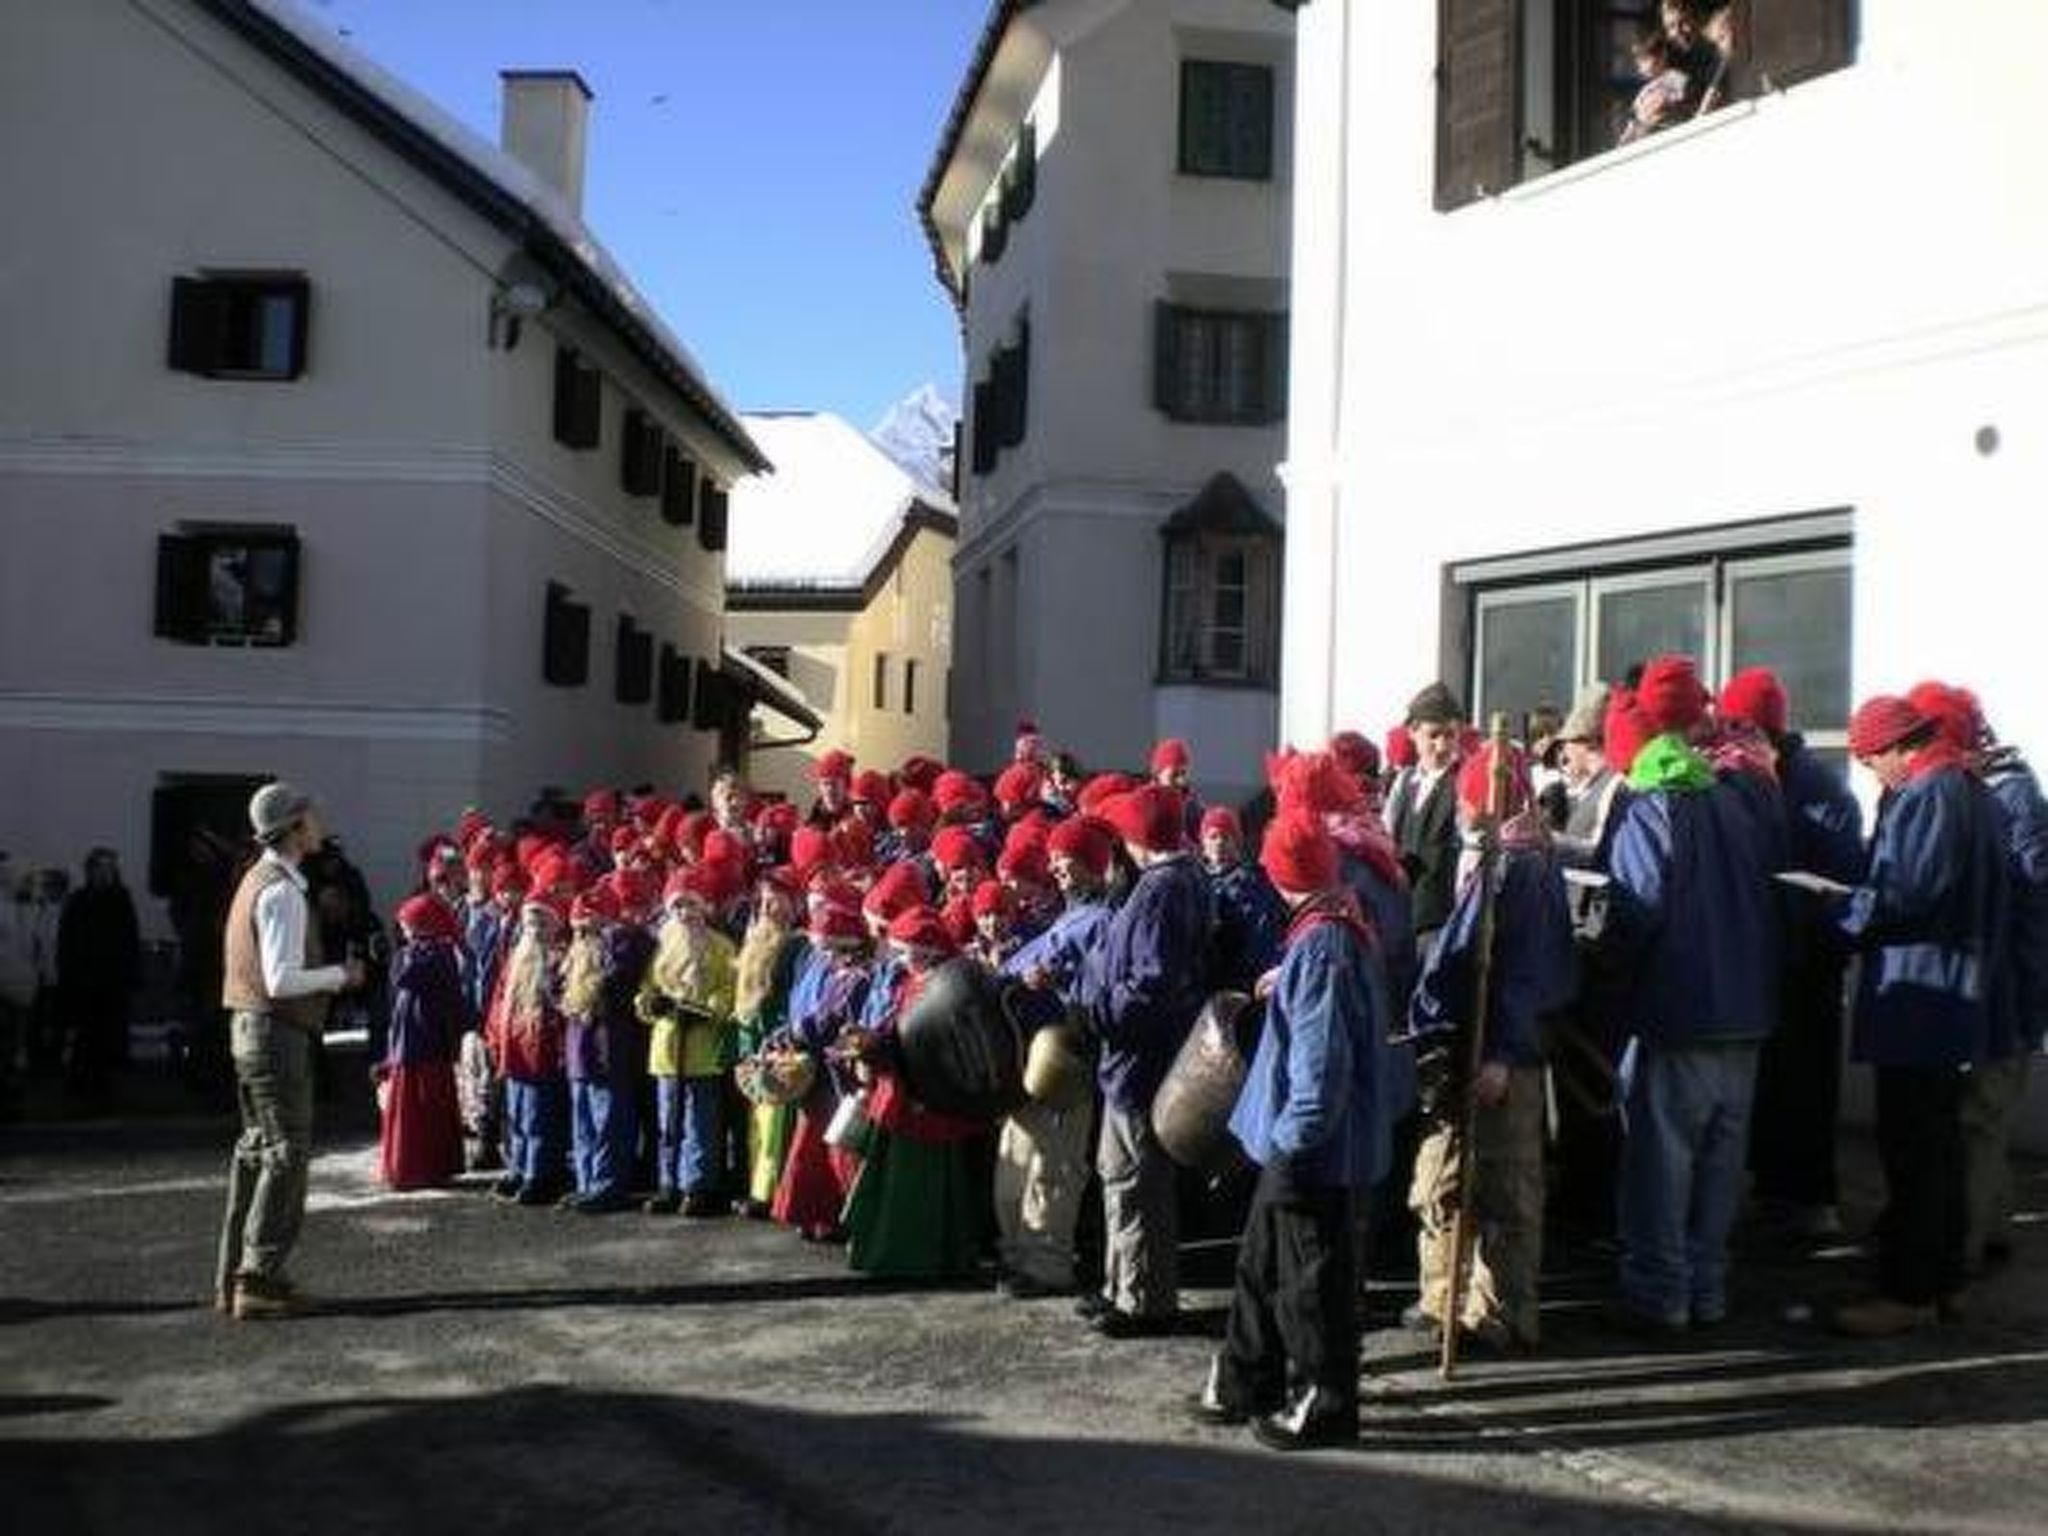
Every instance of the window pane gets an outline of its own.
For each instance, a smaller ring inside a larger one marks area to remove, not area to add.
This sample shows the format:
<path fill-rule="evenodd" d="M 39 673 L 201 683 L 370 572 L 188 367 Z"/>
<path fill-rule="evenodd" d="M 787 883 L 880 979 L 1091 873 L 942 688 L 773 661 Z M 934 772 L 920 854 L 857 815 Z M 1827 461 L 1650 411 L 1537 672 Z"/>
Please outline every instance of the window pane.
<path fill-rule="evenodd" d="M 1214 622 L 1217 628 L 1242 630 L 1245 626 L 1246 596 L 1242 588 L 1227 588 L 1219 587 L 1216 593 L 1214 611 Z"/>
<path fill-rule="evenodd" d="M 1516 717 L 1542 704 L 1569 706 L 1574 693 L 1578 600 L 1567 595 L 1486 605 L 1480 613 L 1480 683 L 1474 717 L 1481 720 L 1501 709 Z"/>
<path fill-rule="evenodd" d="M 1223 676 L 1241 676 L 1245 669 L 1245 634 L 1241 631 L 1216 630 L 1212 637 L 1213 673 Z"/>
<path fill-rule="evenodd" d="M 1595 665 L 1597 678 L 1611 682 L 1622 679 L 1629 669 L 1661 654 L 1680 652 L 1704 663 L 1705 587 L 1696 577 L 1672 585 L 1599 590 Z"/>
<path fill-rule="evenodd" d="M 260 299 L 259 354 L 256 365 L 262 372 L 282 374 L 290 372 L 296 307 L 293 297 L 286 294 L 268 294 Z"/>
<path fill-rule="evenodd" d="M 1770 667 L 1787 689 L 1793 727 L 1804 730 L 1842 728 L 1850 713 L 1851 584 L 1847 566 L 1746 575 L 1732 571 L 1729 586 L 1730 673 L 1754 666 Z"/>

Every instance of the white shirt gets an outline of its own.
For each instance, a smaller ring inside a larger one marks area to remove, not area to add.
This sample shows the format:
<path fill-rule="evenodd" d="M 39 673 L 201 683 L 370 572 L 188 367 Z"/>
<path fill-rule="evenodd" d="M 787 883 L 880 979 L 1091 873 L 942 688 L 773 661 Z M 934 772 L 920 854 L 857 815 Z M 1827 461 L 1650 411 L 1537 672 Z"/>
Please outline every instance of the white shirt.
<path fill-rule="evenodd" d="M 343 965 L 309 968 L 305 965 L 308 912 L 305 878 L 295 865 L 281 857 L 274 849 L 266 849 L 261 859 L 282 868 L 287 878 L 267 884 L 255 902 L 255 919 L 265 991 L 274 1001 L 343 990 L 349 975 Z"/>

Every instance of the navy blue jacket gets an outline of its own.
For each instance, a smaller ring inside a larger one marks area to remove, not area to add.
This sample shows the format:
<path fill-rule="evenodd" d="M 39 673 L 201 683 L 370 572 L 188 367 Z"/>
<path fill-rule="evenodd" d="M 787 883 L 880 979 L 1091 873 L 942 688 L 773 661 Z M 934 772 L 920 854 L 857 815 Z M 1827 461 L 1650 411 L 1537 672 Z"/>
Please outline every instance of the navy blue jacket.
<path fill-rule="evenodd" d="M 1263 1166 L 1283 1159 L 1298 1178 L 1311 1185 L 1361 1188 L 1385 1176 L 1390 1156 L 1390 1121 L 1381 1108 L 1387 1022 L 1379 1012 L 1369 971 L 1370 943 L 1349 923 L 1325 921 L 1306 925 L 1288 945 L 1265 1014 L 1259 1042 L 1229 1126 L 1250 1157 Z"/>
<path fill-rule="evenodd" d="M 1002 974 L 1020 978 L 1041 967 L 1048 973 L 1052 984 L 1046 992 L 1027 992 L 1021 1005 L 1033 1027 L 1056 1020 L 1067 1009 L 1080 1007 L 1081 984 L 1089 957 L 1099 945 L 1113 913 L 1100 899 L 1089 898 L 1070 902 L 1044 931 L 1026 942 L 1003 963 Z"/>
<path fill-rule="evenodd" d="M 1091 1026 L 1103 1043 L 1098 1076 L 1108 1101 L 1127 1114 L 1144 1114 L 1207 997 L 1204 985 L 1208 924 L 1208 897 L 1200 866 L 1185 852 L 1145 869 L 1107 926 L 1086 970 L 1080 996 Z"/>
<path fill-rule="evenodd" d="M 1985 786 L 1957 766 L 1942 766 L 1910 778 L 1879 810 L 1867 880 L 1848 897 L 1837 923 L 1850 942 L 1866 952 L 1855 1003 L 1853 1053 L 1857 1060 L 1888 1067 L 1947 1067 L 1983 1060 L 1993 1043 L 1996 1012 L 2003 1004 L 2010 907 L 2002 815 Z"/>
<path fill-rule="evenodd" d="M 1785 867 L 1786 841 L 1782 803 L 1775 786 L 1755 775 L 1727 772 L 1703 790 L 1638 790 L 1623 807 L 1610 852 L 1609 917 L 1603 942 L 1622 976 L 1631 977 L 1623 1026 L 1652 1046 L 1679 1049 L 1722 1041 L 1761 1040 L 1774 1030 L 1779 1020 L 1783 909 L 1770 877 Z"/>
<path fill-rule="evenodd" d="M 2000 748 L 1991 753 L 1983 767 L 1984 782 L 2004 814 L 2003 825 L 2011 900 L 2007 1006 L 1989 1054 L 1996 1058 L 2040 1048 L 2048 1021 L 2048 804 L 2031 769 L 2014 749 Z"/>
<path fill-rule="evenodd" d="M 1241 862 L 1220 872 L 1206 872 L 1212 929 L 1208 977 L 1210 988 L 1250 992 L 1258 978 L 1280 961 L 1288 922 L 1288 909 L 1262 868 L 1250 862 Z"/>
<path fill-rule="evenodd" d="M 1508 851 L 1499 867 L 1484 1060 L 1519 1067 L 1538 1067 L 1544 1062 L 1541 1020 L 1571 1002 L 1575 989 L 1576 955 L 1567 893 L 1556 854 L 1546 848 Z M 1410 1022 L 1419 1033 L 1463 1028 L 1473 1019 L 1482 884 L 1469 876 L 1460 886 L 1452 911 L 1419 981 L 1410 1008 Z"/>

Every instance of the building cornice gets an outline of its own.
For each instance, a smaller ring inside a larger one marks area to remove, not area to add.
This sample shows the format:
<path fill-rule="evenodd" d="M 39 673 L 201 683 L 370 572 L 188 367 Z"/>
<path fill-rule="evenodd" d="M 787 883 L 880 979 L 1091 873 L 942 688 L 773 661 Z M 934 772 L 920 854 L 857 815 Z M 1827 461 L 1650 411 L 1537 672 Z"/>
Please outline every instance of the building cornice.
<path fill-rule="evenodd" d="M 427 742 L 496 745 L 512 739 L 513 712 L 481 704 L 411 707 L 365 700 L 275 702 L 238 696 L 185 696 L 0 691 L 0 729 L 137 734 L 182 734 Z"/>

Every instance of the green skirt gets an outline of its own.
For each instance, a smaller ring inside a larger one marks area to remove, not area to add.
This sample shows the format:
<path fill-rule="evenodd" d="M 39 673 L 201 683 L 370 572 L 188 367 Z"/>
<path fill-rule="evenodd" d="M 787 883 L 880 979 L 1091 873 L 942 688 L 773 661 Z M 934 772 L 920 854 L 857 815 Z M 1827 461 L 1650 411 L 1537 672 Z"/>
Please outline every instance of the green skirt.
<path fill-rule="evenodd" d="M 748 1129 L 749 1151 L 749 1197 L 764 1204 L 772 1203 L 781 1174 L 793 1133 L 798 1111 L 796 1105 L 753 1104 Z"/>
<path fill-rule="evenodd" d="M 877 1129 L 845 1209 L 852 1269 L 877 1276 L 909 1278 L 945 1278 L 971 1274 L 975 1267 L 977 1227 L 975 1199 L 964 1143 L 920 1143 Z"/>

